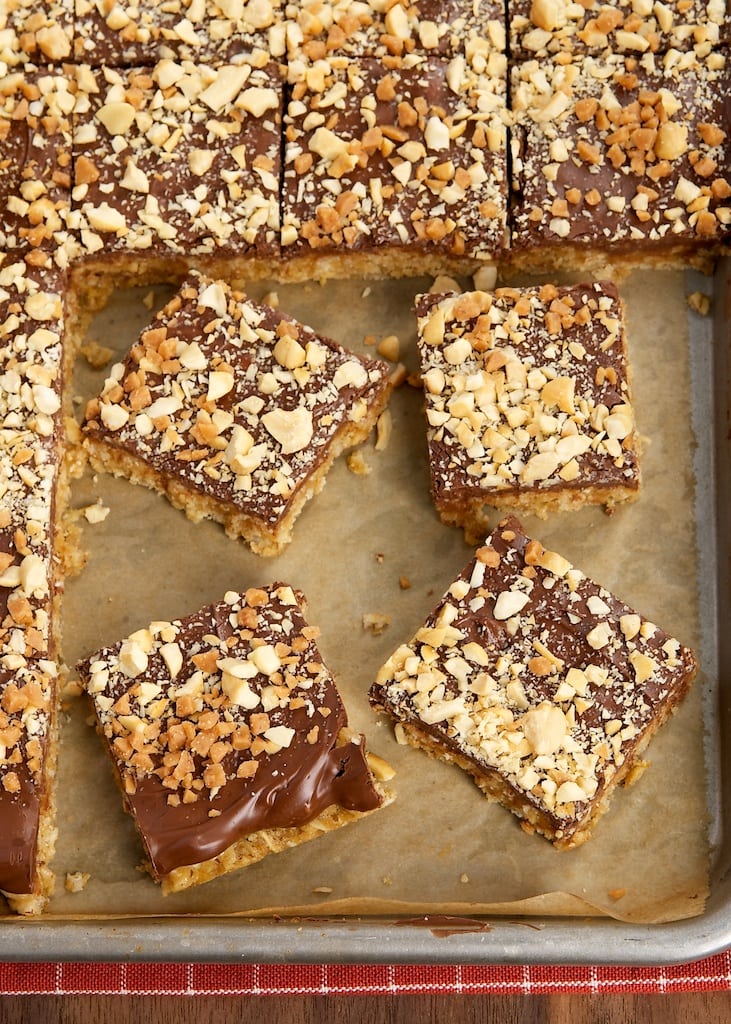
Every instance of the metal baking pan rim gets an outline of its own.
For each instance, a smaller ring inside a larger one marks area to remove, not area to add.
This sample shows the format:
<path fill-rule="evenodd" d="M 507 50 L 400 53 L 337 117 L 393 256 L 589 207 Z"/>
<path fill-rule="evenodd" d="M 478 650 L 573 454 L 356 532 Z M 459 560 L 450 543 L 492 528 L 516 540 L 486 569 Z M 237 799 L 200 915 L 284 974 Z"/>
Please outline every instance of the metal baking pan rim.
<path fill-rule="evenodd" d="M 696 520 L 700 580 L 715 579 L 715 586 L 699 587 L 701 628 L 700 652 L 710 683 L 704 698 L 708 792 L 714 858 L 710 896 L 705 911 L 697 917 L 664 924 L 636 925 L 605 918 L 510 917 L 476 918 L 471 928 L 462 917 L 451 929 L 443 918 L 340 918 L 244 919 L 237 917 L 116 918 L 85 920 L 8 919 L 0 923 L 0 959 L 7 962 L 113 962 L 443 964 L 497 965 L 501 964 L 667 966 L 701 960 L 731 947 L 731 862 L 725 863 L 731 841 L 723 835 L 731 789 L 723 786 L 722 757 L 731 727 L 731 711 L 721 699 L 722 685 L 731 665 L 729 547 L 731 532 L 726 518 L 731 507 L 731 462 L 729 458 L 731 303 L 731 258 L 721 261 L 714 277 L 714 319 L 689 316 L 695 438 Z M 687 291 L 707 291 L 709 279 L 689 270 L 686 276 Z M 715 415 L 709 418 L 707 398 L 714 393 Z"/>
<path fill-rule="evenodd" d="M 683 922 L 654 925 L 630 925 L 610 919 L 562 918 L 474 918 L 474 928 L 466 928 L 464 919 L 451 930 L 443 918 L 410 919 L 406 926 L 395 918 L 243 920 L 239 918 L 212 918 L 126 919 L 98 921 L 12 921 L 0 936 L 0 956 L 7 962 L 141 962 L 350 964 L 577 965 L 669 966 L 700 960 L 731 946 L 731 912 L 727 903 L 708 913 Z"/>

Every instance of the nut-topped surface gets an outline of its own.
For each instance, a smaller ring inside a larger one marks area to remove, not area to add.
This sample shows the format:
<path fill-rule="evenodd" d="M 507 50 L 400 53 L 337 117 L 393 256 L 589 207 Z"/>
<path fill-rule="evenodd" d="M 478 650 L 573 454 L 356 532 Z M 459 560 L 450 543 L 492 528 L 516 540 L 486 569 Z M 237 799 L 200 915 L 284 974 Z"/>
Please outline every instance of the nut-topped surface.
<path fill-rule="evenodd" d="M 390 390 L 390 369 L 384 362 L 359 357 L 275 309 L 253 303 L 221 282 L 193 275 L 142 335 L 125 360 L 113 368 L 99 399 L 89 402 L 83 429 L 94 445 L 100 440 L 111 449 L 110 466 L 114 469 L 114 450 L 131 453 L 157 472 L 248 516 L 264 531 L 266 539 L 250 540 L 255 549 L 267 554 L 285 542 L 276 531 L 317 470 L 329 461 L 339 436 L 351 429 L 371 428 L 374 408 L 380 410 Z"/>
<path fill-rule="evenodd" d="M 279 149 L 282 95 L 282 79 L 274 63 L 259 67 L 248 64 L 205 65 L 162 60 L 150 68 L 96 70 L 81 66 L 76 69 L 78 92 L 74 115 L 74 224 L 82 255 L 111 258 L 129 256 L 270 256 L 278 250 L 279 208 Z"/>
<path fill-rule="evenodd" d="M 4 3 L 0 9 L 0 61 L 10 66 L 21 65 L 29 60 L 40 65 L 68 60 L 72 55 L 74 22 L 74 0 L 53 0 L 40 4 L 33 0 L 14 0 Z"/>
<path fill-rule="evenodd" d="M 437 507 L 446 520 L 469 526 L 474 534 L 483 520 L 482 505 L 525 507 L 545 515 L 547 510 L 590 502 L 610 505 L 636 495 L 639 485 L 639 460 L 633 409 L 629 391 L 623 305 L 615 287 L 607 282 L 568 287 L 500 288 L 493 292 L 417 296 L 416 305 L 419 350 L 424 388 L 432 493 Z"/>
<path fill-rule="evenodd" d="M 487 0 L 402 0 L 297 0 L 290 2 L 285 1 L 284 8 L 289 56 L 311 62 L 337 55 L 380 57 L 402 57 L 412 54 L 430 55 L 462 53 L 475 60 L 484 59 L 489 52 L 505 53 L 506 43 L 504 4 Z"/>
<path fill-rule="evenodd" d="M 71 119 L 75 101 L 72 84 L 68 77 L 55 70 L 46 71 L 14 69 L 0 79 L 0 252 L 11 253 L 29 248 L 39 248 L 54 254 L 57 263 L 64 264 L 68 257 L 66 249 L 71 173 Z"/>
<path fill-rule="evenodd" d="M 658 3 L 653 0 L 616 0 L 611 4 L 596 0 L 510 0 L 508 7 L 511 56 L 516 59 L 571 53 L 611 54 L 620 53 L 637 56 L 647 53 L 666 54 L 670 51 L 693 51 L 701 58 L 728 39 L 731 21 L 726 0 L 666 0 Z"/>
<path fill-rule="evenodd" d="M 64 279 L 48 254 L 37 248 L 28 248 L 24 259 L 20 251 L 0 257 L 0 837 L 0 890 L 27 896 L 13 901 L 16 910 L 39 909 L 33 898 L 48 890 L 47 862 L 51 849 L 38 841 L 42 815 L 46 813 L 51 734 L 55 713 L 56 660 L 58 656 L 54 604 L 60 584 L 57 572 L 55 498 L 61 458 L 62 357 Z"/>
<path fill-rule="evenodd" d="M 731 171 L 727 141 L 729 126 L 729 72 L 723 54 L 712 52 L 701 67 L 692 53 L 668 64 L 651 56 L 641 59 L 619 56 L 528 61 L 513 68 L 512 100 L 515 122 L 513 136 L 515 201 L 512 208 L 512 244 L 516 253 L 544 247 L 559 260 L 563 251 L 571 259 L 577 249 L 602 254 L 644 252 L 661 266 L 665 255 L 680 251 L 702 258 L 709 245 L 726 235 L 731 218 Z"/>
<path fill-rule="evenodd" d="M 664 260 L 685 265 L 689 256 L 712 260 L 729 240 L 727 30 L 718 4 L 634 2 L 610 28 L 602 7 L 593 26 L 591 4 L 532 3 L 526 15 L 551 36 L 517 58 L 510 95 L 503 5 L 475 2 L 319 0 L 168 0 L 164 3 L 93 0 L 14 1 L 0 10 L 0 409 L 0 485 L 11 504 L 0 508 L 2 707 L 25 722 L 36 721 L 38 686 L 52 713 L 56 686 L 51 612 L 59 568 L 55 525 L 66 496 L 59 488 L 64 357 L 76 340 L 60 312 L 66 302 L 75 314 L 80 297 L 98 304 L 114 284 L 155 280 L 179 283 L 193 266 L 236 277 L 318 278 L 473 271 L 480 262 L 504 261 L 512 268 L 554 267 L 559 247 L 570 262 L 586 239 L 604 260 L 621 253 L 634 264 Z M 298 493 L 292 472 L 307 437 L 317 462 L 316 408 L 267 407 L 269 386 L 288 399 L 321 369 L 301 360 L 302 337 L 274 325 L 278 353 L 263 395 L 249 395 L 244 422 L 233 424 L 229 335 L 221 361 L 204 360 L 188 342 L 149 336 L 140 350 L 146 366 L 123 370 L 100 401 L 98 422 L 116 443 L 128 421 L 138 423 L 128 453 L 158 442 L 178 481 L 219 486 L 225 478 L 237 495 L 259 488 L 269 503 L 256 542 L 274 552 L 289 535 L 274 536 L 266 524 L 273 506 Z M 563 11 L 589 32 L 603 32 L 624 58 L 596 54 L 572 65 L 561 43 Z M 52 795 L 33 748 L 17 744 L 12 722 L 4 749 L 11 765 L 26 756 L 41 824 L 50 835 Z M 266 479 L 255 463 L 264 442 L 281 457 Z M 508 131 L 516 142 L 514 192 L 507 181 Z M 385 391 L 373 379 L 369 416 L 383 406 Z M 349 402 L 360 386 L 350 378 L 334 387 Z M 154 399 L 150 391 L 166 375 L 178 383 Z M 176 387 L 197 397 L 190 421 Z M 364 439 L 351 418 L 344 436 L 349 444 Z M 47 890 L 31 867 L 32 897 Z M 585 93 L 581 82 L 589 66 L 594 84 Z M 0 864 L 13 864 L 17 851 L 5 851 Z M 30 686 L 19 705 L 16 690 Z"/>
<path fill-rule="evenodd" d="M 154 876 L 159 879 L 179 867 L 213 859 L 239 839 L 264 829 L 297 828 L 333 804 L 362 812 L 382 805 L 366 760 L 362 736 L 342 737 L 348 718 L 334 682 L 319 653 L 316 640 L 319 631 L 304 619 L 303 596 L 284 583 L 225 595 L 224 599 L 183 620 L 153 623 L 94 655 L 79 668 L 118 774 L 127 805 L 144 842 Z"/>
<path fill-rule="evenodd" d="M 505 114 L 505 79 L 497 74 L 475 74 L 461 55 L 448 60 L 415 56 L 402 59 L 334 58 L 311 65 L 290 63 L 291 96 L 285 120 L 285 155 L 282 230 L 283 255 L 288 259 L 306 252 L 392 251 L 405 250 L 412 267 L 418 267 L 419 253 L 440 252 L 447 256 L 485 257 L 498 255 L 506 244 L 507 196 L 507 164 Z M 504 67 L 504 56 L 494 53 L 489 64 Z"/>
<path fill-rule="evenodd" d="M 370 695 L 375 706 L 426 738 L 429 749 L 457 760 L 490 795 L 496 796 L 520 817 L 528 830 L 538 830 L 562 849 L 585 841 L 612 788 L 629 773 L 645 741 L 683 697 L 697 669 L 692 652 L 585 575 L 560 554 L 544 549 L 540 542 L 529 537 L 514 517 L 504 518 L 411 640 L 399 647 L 381 669 Z"/>
<path fill-rule="evenodd" d="M 97 67 L 116 67 L 154 64 L 160 59 L 187 59 L 200 62 L 226 61 L 257 49 L 278 57 L 282 55 L 285 35 L 280 0 L 166 0 L 165 4 L 154 0 L 115 0 L 114 4 L 103 0 L 75 0 L 74 58 L 80 62 Z"/>

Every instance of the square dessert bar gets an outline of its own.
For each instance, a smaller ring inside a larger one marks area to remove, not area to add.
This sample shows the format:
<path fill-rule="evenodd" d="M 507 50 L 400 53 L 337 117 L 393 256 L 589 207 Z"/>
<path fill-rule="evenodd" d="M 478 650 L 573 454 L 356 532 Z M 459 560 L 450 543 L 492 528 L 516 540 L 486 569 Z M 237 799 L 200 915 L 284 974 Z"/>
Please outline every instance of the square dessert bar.
<path fill-rule="evenodd" d="M 731 154 L 729 140 L 729 67 L 724 54 L 714 52 L 702 63 L 691 52 L 671 61 L 646 55 L 639 60 L 623 56 L 529 61 L 515 67 L 512 73 L 514 185 L 512 216 L 513 261 L 521 268 L 541 267 L 552 269 L 582 261 L 585 267 L 606 265 L 606 261 L 659 268 L 689 263 L 706 270 L 728 242 L 731 217 Z"/>
<path fill-rule="evenodd" d="M 568 286 L 545 285 L 527 288 L 501 288 L 494 292 L 416 296 L 417 336 L 424 390 L 432 500 L 444 522 L 464 528 L 469 539 L 476 543 L 488 530 L 485 506 L 518 509 L 544 517 L 550 512 L 598 503 L 609 507 L 637 496 L 640 484 L 638 443 L 628 380 L 624 306 L 615 286 L 607 282 Z"/>
<path fill-rule="evenodd" d="M 18 69 L 0 77 L 0 252 L 33 248 L 60 251 L 66 240 L 71 178 L 71 116 L 74 104 L 74 96 L 69 79 L 57 70 Z"/>
<path fill-rule="evenodd" d="M 9 67 L 31 63 L 41 65 L 66 60 L 72 56 L 73 23 L 74 19 L 74 0 L 47 0 L 42 4 L 34 0 L 5 0 L 0 6 L 0 68 L 4 62 Z"/>
<path fill-rule="evenodd" d="M 381 783 L 394 774 L 382 760 L 366 753 L 365 738 L 348 730 L 346 709 L 315 644 L 319 631 L 306 622 L 304 596 L 282 583 L 241 593 L 228 592 L 223 600 L 179 621 L 152 623 L 113 646 L 104 648 L 79 666 L 82 681 L 93 702 L 98 728 L 110 754 L 125 803 L 144 845 L 148 869 L 165 893 L 187 888 L 338 828 L 390 802 L 393 797 Z"/>
<path fill-rule="evenodd" d="M 281 0 L 164 0 L 114 0 L 76 0 L 74 52 L 76 61 L 96 67 L 132 67 L 143 64 L 151 65 L 164 58 L 225 62 L 256 49 L 266 51 L 274 57 L 284 54 L 285 40 L 284 24 L 281 15 Z"/>
<path fill-rule="evenodd" d="M 622 53 L 638 57 L 645 53 L 666 54 L 670 51 L 695 51 L 700 58 L 728 40 L 731 21 L 726 0 L 667 0 L 659 4 L 651 0 L 616 0 L 612 4 L 599 0 L 509 0 L 508 7 L 510 55 L 515 61 L 557 54 L 603 54 Z"/>
<path fill-rule="evenodd" d="M 404 0 L 298 0 L 285 1 L 284 7 L 289 58 L 311 61 L 337 56 L 377 57 L 419 55 L 453 55 L 464 53 L 472 60 L 484 59 L 491 52 L 504 53 L 506 48 L 505 13 L 504 4 L 487 0 L 422 0 L 417 4 Z"/>
<path fill-rule="evenodd" d="M 638 761 L 649 740 L 681 702 L 697 671 L 693 653 L 582 573 L 561 556 L 528 537 L 518 521 L 511 516 L 501 522 L 411 640 L 397 649 L 380 671 L 371 692 L 372 704 L 395 720 L 398 739 L 467 771 L 487 797 L 496 799 L 519 818 L 525 831 L 540 833 L 562 851 L 586 842 L 618 783 L 629 781 L 645 766 Z"/>
<path fill-rule="evenodd" d="M 504 76 L 474 73 L 462 55 L 448 60 L 414 55 L 405 59 L 333 58 L 308 67 L 294 62 L 289 69 L 292 92 L 285 118 L 285 139 L 282 240 L 285 276 L 404 275 L 475 267 L 480 261 L 497 258 L 507 244 L 507 166 Z M 489 65 L 504 67 L 505 56 L 494 53 Z"/>
<path fill-rule="evenodd" d="M 99 399 L 90 402 L 83 427 L 92 464 L 162 492 L 195 522 L 206 516 L 223 523 L 229 536 L 244 538 L 256 553 L 277 555 L 291 538 L 292 527 L 306 501 L 321 489 L 334 458 L 345 449 L 366 440 L 391 393 L 390 367 L 383 362 L 360 357 L 278 311 L 250 301 L 223 283 L 193 275 L 142 335 L 123 363 L 115 365 Z"/>
<path fill-rule="evenodd" d="M 65 497 L 66 469 L 62 453 L 62 356 L 64 275 L 54 266 L 49 254 L 33 249 L 0 255 L 0 825 L 0 887 L 14 912 L 33 915 L 42 912 L 52 891 L 53 877 L 49 867 L 54 848 L 58 616 L 64 546 L 60 512 Z"/>
<path fill-rule="evenodd" d="M 182 278 L 184 267 L 194 264 L 225 267 L 227 276 L 260 273 L 273 270 L 278 251 L 280 135 L 283 82 L 275 64 L 256 67 L 249 64 L 208 66 L 162 60 L 150 68 L 94 70 L 88 67 L 77 68 L 78 93 L 74 118 L 74 187 L 72 195 L 74 223 L 80 250 L 77 271 L 78 287 L 86 291 L 100 273 L 109 281 Z"/>

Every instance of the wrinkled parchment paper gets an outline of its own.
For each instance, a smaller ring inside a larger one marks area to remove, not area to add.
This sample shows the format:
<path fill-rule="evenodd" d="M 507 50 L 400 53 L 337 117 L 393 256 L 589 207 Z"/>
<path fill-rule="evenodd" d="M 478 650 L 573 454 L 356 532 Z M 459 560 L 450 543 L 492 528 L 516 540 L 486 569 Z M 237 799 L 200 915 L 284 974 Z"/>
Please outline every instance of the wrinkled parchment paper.
<path fill-rule="evenodd" d="M 165 898 L 140 869 L 141 852 L 83 698 L 65 701 L 60 757 L 57 891 L 50 908 L 51 916 L 342 914 L 506 914 L 607 915 L 636 923 L 676 920 L 702 913 L 707 890 L 708 850 L 702 711 L 703 669 L 686 703 L 648 748 L 650 767 L 633 787 L 618 791 L 589 843 L 575 851 L 558 853 L 542 837 L 524 835 L 513 815 L 485 799 L 463 773 L 396 744 L 390 724 L 371 712 L 366 695 L 380 665 L 416 629 L 472 553 L 459 531 L 441 525 L 430 503 L 421 392 L 405 385 L 392 398 L 393 433 L 386 450 L 362 449 L 370 474 L 354 475 L 340 458 L 320 495 L 310 502 L 296 524 L 292 546 L 275 560 L 256 557 L 212 523 L 191 524 L 162 498 L 137 486 L 89 472 L 74 487 L 71 504 L 78 509 L 100 500 L 110 515 L 93 526 L 81 519 L 89 564 L 80 576 L 67 582 L 64 606 L 64 657 L 69 664 L 152 620 L 184 616 L 231 590 L 282 580 L 303 590 L 309 601 L 309 620 L 321 627 L 320 650 L 335 675 L 354 727 L 366 733 L 369 747 L 394 765 L 397 802 L 367 819 L 189 892 Z M 699 642 L 686 301 L 683 274 L 641 272 L 620 283 L 626 305 L 637 420 L 646 444 L 641 499 L 609 516 L 596 509 L 557 515 L 546 521 L 522 518 L 530 532 L 689 646 Z M 281 308 L 357 351 L 375 352 L 363 339 L 397 334 L 406 368 L 417 369 L 412 298 L 432 283 L 422 280 L 250 286 L 252 298 L 276 290 Z M 119 292 L 91 326 L 89 337 L 123 353 L 172 289 Z M 106 373 L 80 361 L 74 390 L 80 399 L 98 391 Z M 63 888 L 67 871 L 90 874 L 84 891 L 71 894 Z M 378 635 L 363 626 L 363 615 L 387 615 L 389 625 Z"/>

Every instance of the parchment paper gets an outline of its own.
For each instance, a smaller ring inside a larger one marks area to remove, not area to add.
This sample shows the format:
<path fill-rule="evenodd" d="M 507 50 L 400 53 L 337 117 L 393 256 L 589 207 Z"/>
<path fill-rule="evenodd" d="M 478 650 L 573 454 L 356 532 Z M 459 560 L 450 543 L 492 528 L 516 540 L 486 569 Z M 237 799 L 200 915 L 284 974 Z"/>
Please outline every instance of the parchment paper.
<path fill-rule="evenodd" d="M 81 576 L 67 582 L 64 606 L 64 655 L 69 664 L 152 620 L 183 616 L 233 590 L 281 579 L 303 590 L 309 600 L 309 621 L 321 627 L 320 650 L 335 675 L 354 727 L 367 733 L 369 747 L 395 766 L 396 803 L 361 822 L 184 894 L 163 898 L 150 878 L 138 870 L 142 850 L 120 800 L 84 699 L 66 701 L 59 770 L 59 835 L 52 916 L 338 914 L 602 914 L 637 923 L 675 920 L 701 913 L 707 893 L 708 849 L 701 705 L 703 670 L 684 706 L 647 749 L 651 766 L 633 787 L 618 791 L 589 843 L 575 851 L 558 853 L 543 838 L 525 835 L 513 815 L 486 800 L 463 773 L 395 743 L 390 725 L 370 712 L 366 693 L 378 669 L 396 646 L 409 638 L 472 554 L 460 532 L 440 524 L 429 499 L 421 393 L 406 385 L 392 398 L 393 434 L 386 450 L 362 449 L 371 474 L 354 475 L 340 458 L 322 491 L 300 515 L 289 550 L 275 560 L 256 557 L 212 523 L 192 524 L 160 497 L 120 480 L 88 474 L 74 487 L 72 504 L 79 509 L 100 499 L 111 511 L 106 521 L 82 529 L 89 562 Z M 697 647 L 698 621 L 686 305 L 682 274 L 642 272 L 624 281 L 637 422 L 646 441 L 641 498 L 610 516 L 596 509 L 558 515 L 546 521 L 522 518 L 529 531 L 682 641 Z M 431 280 L 251 286 L 252 298 L 276 289 L 283 309 L 356 350 L 374 352 L 363 345 L 365 335 L 399 335 L 406 368 L 416 370 L 413 295 L 429 288 Z M 90 337 L 123 353 L 151 315 L 142 300 L 149 290 L 118 293 L 91 326 Z M 98 391 L 106 371 L 92 371 L 80 360 L 74 391 L 81 397 Z M 91 875 L 82 893 L 64 891 L 64 874 L 79 871 Z M 388 615 L 390 623 L 379 636 L 363 627 L 364 614 Z M 158 309 L 172 290 L 160 287 L 153 294 Z"/>

